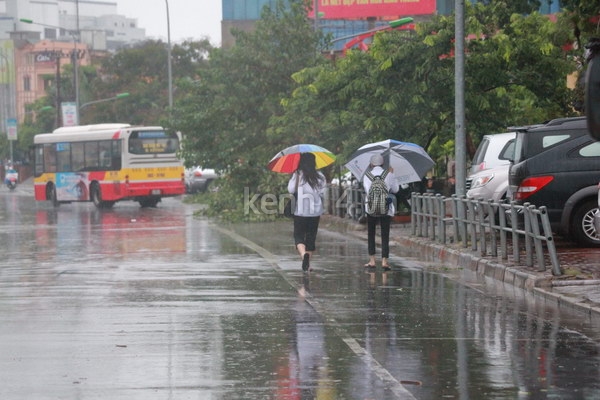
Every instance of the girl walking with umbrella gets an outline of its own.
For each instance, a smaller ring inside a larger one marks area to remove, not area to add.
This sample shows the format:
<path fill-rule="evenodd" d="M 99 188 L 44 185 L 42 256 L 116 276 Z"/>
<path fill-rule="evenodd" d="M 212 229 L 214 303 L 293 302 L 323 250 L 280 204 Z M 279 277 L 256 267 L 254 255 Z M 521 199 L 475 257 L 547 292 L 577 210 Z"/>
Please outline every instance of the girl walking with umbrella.
<path fill-rule="evenodd" d="M 379 223 L 381 231 L 381 245 L 382 267 L 385 271 L 391 269 L 388 263 L 389 253 L 389 239 L 391 219 L 395 212 L 394 202 L 390 202 L 387 213 L 383 214 L 374 214 L 369 212 L 370 207 L 368 195 L 366 200 L 367 220 L 368 246 L 369 262 L 363 266 L 369 268 L 375 268 L 376 242 L 375 244 L 376 227 Z M 391 166 L 386 172 L 383 168 L 384 160 L 383 155 L 375 154 L 370 157 L 369 169 L 363 180 L 363 186 L 366 193 L 369 193 L 373 181 L 373 177 L 381 177 L 389 193 L 397 193 L 399 189 L 399 185 L 393 174 L 394 170 Z"/>
<path fill-rule="evenodd" d="M 292 176 L 288 183 L 288 193 L 297 193 L 293 222 L 294 220 L 294 239 L 296 248 L 302 259 L 302 271 L 308 271 L 310 267 L 310 260 L 316 248 L 316 238 L 321 215 L 324 209 L 322 199 L 326 186 L 326 180 L 324 175 L 316 169 L 316 159 L 314 154 L 309 152 L 301 154 L 297 170 Z"/>

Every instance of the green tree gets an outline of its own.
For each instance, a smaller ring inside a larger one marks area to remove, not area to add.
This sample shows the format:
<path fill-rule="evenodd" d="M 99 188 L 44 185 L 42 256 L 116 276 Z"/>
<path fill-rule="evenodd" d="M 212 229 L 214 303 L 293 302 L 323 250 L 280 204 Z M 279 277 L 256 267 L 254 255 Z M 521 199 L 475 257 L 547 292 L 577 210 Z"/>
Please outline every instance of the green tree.
<path fill-rule="evenodd" d="M 286 135 L 302 126 L 320 127 L 321 142 L 341 144 L 342 160 L 361 144 L 386 138 L 393 138 L 422 144 L 434 157 L 443 159 L 454 138 L 454 59 L 453 55 L 454 17 L 436 17 L 429 23 L 419 24 L 413 35 L 400 31 L 380 32 L 367 52 L 350 51 L 346 57 L 326 65 L 300 71 L 294 75 L 299 86 L 284 102 L 286 113 L 274 119 L 270 132 L 275 135 Z M 563 45 L 571 39 L 562 18 L 556 23 L 536 13 L 525 16 L 512 13 L 502 1 L 487 6 L 480 4 L 467 7 L 466 31 L 469 36 L 466 45 L 467 57 L 465 79 L 467 129 L 475 143 L 482 134 L 504 131 L 507 126 L 535 123 L 572 113 L 571 91 L 566 88 L 566 78 L 576 67 L 569 52 L 563 51 Z"/>
<path fill-rule="evenodd" d="M 93 65 L 79 67 L 80 95 L 80 104 L 85 105 L 80 114 L 80 124 L 88 124 L 110 122 L 125 122 L 134 124 L 161 125 L 168 120 L 167 48 L 165 43 L 158 41 L 147 41 L 130 48 L 124 48 L 111 55 L 93 60 Z M 186 92 L 180 89 L 199 77 L 207 57 L 212 47 L 207 39 L 196 41 L 188 41 L 172 46 L 172 70 L 175 98 Z M 33 136 L 38 133 L 50 132 L 57 127 L 56 117 L 57 113 L 56 85 L 50 85 L 46 96 L 28 107 L 29 113 L 19 128 L 18 152 L 25 155 L 33 142 Z M 75 99 L 75 94 L 72 64 L 67 64 L 61 70 L 60 93 L 60 101 Z M 131 96 L 119 100 L 97 103 L 85 107 L 86 103 L 109 98 L 127 91 Z M 51 106 L 52 110 L 37 111 Z M 53 74 L 49 79 L 55 79 Z"/>
<path fill-rule="evenodd" d="M 122 49 L 113 55 L 102 60 L 101 65 L 96 70 L 96 74 L 89 79 L 89 91 L 94 93 L 94 98 L 82 98 L 82 103 L 112 97 L 119 93 L 129 92 L 129 97 L 117 101 L 98 103 L 86 108 L 81 117 L 82 123 L 99 123 L 107 121 L 119 121 L 143 125 L 164 125 L 169 115 L 168 94 L 168 53 L 167 44 L 161 41 L 148 40 L 129 48 Z M 188 82 L 197 79 L 207 56 L 212 47 L 207 38 L 197 41 L 186 41 L 172 46 L 171 54 L 173 93 L 174 98 L 180 95 L 180 82 Z"/>
<path fill-rule="evenodd" d="M 297 132 L 292 136 L 279 136 L 274 138 L 267 135 L 268 120 L 282 112 L 281 99 L 287 97 L 295 84 L 291 77 L 294 72 L 322 61 L 321 55 L 317 51 L 321 38 L 313 29 L 312 23 L 307 19 L 304 1 L 296 0 L 287 5 L 280 0 L 273 9 L 266 6 L 254 32 L 234 32 L 237 44 L 229 49 L 215 49 L 211 51 L 207 66 L 200 73 L 198 78 L 186 87 L 188 94 L 177 102 L 174 112 L 172 126 L 186 135 L 183 156 L 187 162 L 216 168 L 227 173 L 227 179 L 223 181 L 219 194 L 218 209 L 233 209 L 240 205 L 240 200 L 245 187 L 252 193 L 269 191 L 280 186 L 281 180 L 273 174 L 265 175 L 265 166 L 271 157 L 279 150 L 298 141 L 304 142 L 308 136 L 305 132 Z"/>

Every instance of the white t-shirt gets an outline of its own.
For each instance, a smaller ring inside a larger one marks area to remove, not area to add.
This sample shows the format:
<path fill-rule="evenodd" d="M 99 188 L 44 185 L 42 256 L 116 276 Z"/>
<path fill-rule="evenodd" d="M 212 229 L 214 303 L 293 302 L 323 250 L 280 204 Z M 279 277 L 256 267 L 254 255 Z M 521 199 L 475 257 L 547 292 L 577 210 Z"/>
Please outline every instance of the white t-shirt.
<path fill-rule="evenodd" d="M 308 183 L 304 182 L 301 170 L 299 173 L 300 178 L 298 186 L 298 201 L 297 199 L 294 215 L 308 217 L 319 216 L 323 214 L 324 209 L 322 199 L 326 186 L 326 181 L 324 176 L 321 172 L 317 172 L 322 179 L 320 185 L 313 189 Z M 296 178 L 298 174 L 294 172 L 288 183 L 288 193 L 295 193 L 296 183 Z"/>

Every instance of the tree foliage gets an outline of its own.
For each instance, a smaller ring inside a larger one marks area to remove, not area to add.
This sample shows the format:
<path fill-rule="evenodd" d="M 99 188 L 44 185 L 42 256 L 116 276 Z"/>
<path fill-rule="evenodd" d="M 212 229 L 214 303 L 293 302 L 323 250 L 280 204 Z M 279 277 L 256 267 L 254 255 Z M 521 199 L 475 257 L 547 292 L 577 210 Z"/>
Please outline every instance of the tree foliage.
<path fill-rule="evenodd" d="M 281 1 L 274 8 L 266 7 L 254 32 L 233 32 L 237 43 L 230 49 L 212 49 L 206 68 L 201 71 L 198 79 L 186 87 L 188 94 L 177 102 L 171 126 L 184 133 L 185 138 L 183 155 L 187 163 L 214 167 L 222 171 L 227 171 L 227 180 L 222 183 L 238 193 L 230 198 L 235 206 L 239 205 L 240 194 L 246 187 L 252 192 L 266 192 L 266 187 L 279 187 L 281 182 L 276 176 L 265 177 L 265 165 L 276 152 L 297 141 L 306 141 L 305 132 L 296 132 L 293 136 L 272 138 L 267 133 L 269 120 L 274 116 L 282 113 L 281 99 L 288 96 L 295 84 L 291 77 L 294 72 L 317 64 L 322 58 L 317 51 L 320 39 L 307 18 L 304 1 L 291 1 L 289 8 Z M 227 208 L 226 199 L 221 199 L 220 208 Z"/>
<path fill-rule="evenodd" d="M 419 24 L 413 35 L 399 30 L 378 33 L 368 52 L 353 51 L 327 65 L 321 65 L 293 74 L 298 86 L 284 102 L 286 113 L 273 119 L 270 131 L 273 135 L 288 136 L 294 131 L 304 128 L 304 132 L 318 131 L 321 143 L 332 145 L 342 155 L 341 161 L 355 149 L 366 142 L 390 138 L 422 144 L 436 158 L 443 159 L 454 138 L 454 18 L 440 16 L 427 23 Z M 566 86 L 566 78 L 575 68 L 569 53 L 563 50 L 563 45 L 571 39 L 563 21 L 554 22 L 535 12 L 527 15 L 513 14 L 503 1 L 487 5 L 480 4 L 467 7 L 466 32 L 468 36 L 465 81 L 467 128 L 475 143 L 482 134 L 504 131 L 507 126 L 534 123 L 573 113 L 571 92 Z"/>
<path fill-rule="evenodd" d="M 368 52 L 350 51 L 343 57 L 324 58 L 327 43 L 305 14 L 312 0 L 278 1 L 275 7 L 266 7 L 253 32 L 234 32 L 236 43 L 232 48 L 213 48 L 207 40 L 185 42 L 172 48 L 174 109 L 168 110 L 167 44 L 150 40 L 104 58 L 99 67 L 81 69 L 81 103 L 114 96 L 123 92 L 131 93 L 127 99 L 91 105 L 82 114 L 82 123 L 118 121 L 149 125 L 159 124 L 182 132 L 185 138 L 182 155 L 188 165 L 198 164 L 225 172 L 218 198 L 214 200 L 215 211 L 240 209 L 242 191 L 246 188 L 252 193 L 279 193 L 286 178 L 264 168 L 271 157 L 282 148 L 299 142 L 320 144 L 338 154 L 338 170 L 352 152 L 364 143 L 387 138 L 415 142 L 424 146 L 433 157 L 440 161 L 453 156 L 454 126 L 454 16 L 434 16 L 429 22 L 417 24 L 416 31 L 384 31 L 377 33 Z M 597 34 L 600 6 L 595 0 L 563 0 L 565 12 L 553 18 L 538 14 L 539 0 L 490 0 L 466 5 L 466 42 L 465 91 L 467 135 L 472 150 L 482 134 L 504 131 L 508 126 L 536 123 L 552 118 L 577 114 L 582 96 L 581 91 L 569 89 L 566 84 L 568 75 L 583 70 L 584 43 Z M 73 91 L 67 66 L 62 86 L 66 97 Z"/>
<path fill-rule="evenodd" d="M 149 40 L 120 50 L 114 54 L 93 58 L 92 65 L 79 67 L 78 71 L 80 86 L 80 124 L 116 122 L 151 125 L 163 125 L 169 117 L 168 99 L 167 44 L 161 41 Z M 61 120 L 55 105 L 62 101 L 75 99 L 74 72 L 72 65 L 66 65 L 61 69 L 60 98 L 57 102 L 57 85 L 49 85 L 47 95 L 34 104 L 29 105 L 29 113 L 19 128 L 18 153 L 25 155 L 33 142 L 33 136 L 38 133 L 50 132 L 58 126 L 57 119 Z M 204 39 L 197 41 L 186 41 L 172 46 L 172 73 L 174 99 L 183 95 L 183 90 L 190 82 L 199 77 L 209 52 L 212 48 L 208 39 Z M 109 99 L 126 92 L 130 95 L 118 100 L 94 103 L 98 100 Z M 54 111 L 46 110 L 42 112 L 37 111 L 47 106 L 53 107 Z"/>

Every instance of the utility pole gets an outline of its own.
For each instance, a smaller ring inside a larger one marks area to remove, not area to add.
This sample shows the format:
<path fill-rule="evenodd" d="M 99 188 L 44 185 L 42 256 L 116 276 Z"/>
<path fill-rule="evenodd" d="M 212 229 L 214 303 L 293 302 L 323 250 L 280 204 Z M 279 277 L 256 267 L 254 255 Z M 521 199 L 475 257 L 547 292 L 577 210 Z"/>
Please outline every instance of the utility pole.
<path fill-rule="evenodd" d="M 463 196 L 467 193 L 465 191 L 466 175 L 466 133 L 465 124 L 464 71 L 465 58 L 464 53 L 464 0 L 456 0 L 455 7 L 455 163 L 455 172 L 456 176 L 455 191 L 458 196 Z"/>
<path fill-rule="evenodd" d="M 78 44 L 80 41 L 80 36 L 79 13 L 79 0 L 76 0 L 76 30 L 74 38 L 75 44 L 74 52 L 73 56 L 74 70 L 74 74 L 75 102 L 76 122 L 78 126 L 80 123 L 79 109 L 80 103 L 80 93 L 79 70 L 79 53 Z"/>
<path fill-rule="evenodd" d="M 61 77 L 60 69 L 61 67 L 60 60 L 60 56 L 55 50 L 54 55 L 56 66 L 56 123 L 56 127 L 61 127 L 61 106 L 60 108 L 61 102 L 61 83 L 60 85 Z"/>
<path fill-rule="evenodd" d="M 172 63 L 171 48 L 170 25 L 170 21 L 168 0 L 165 0 L 166 6 L 167 28 L 167 35 L 168 45 L 167 52 L 168 62 L 167 66 L 168 70 L 168 94 L 169 108 L 171 113 L 173 106 L 173 101 L 172 78 Z"/>
<path fill-rule="evenodd" d="M 317 32 L 319 28 L 319 24 L 318 19 L 319 21 L 319 3 L 318 5 L 319 0 L 314 0 L 314 31 Z"/>

